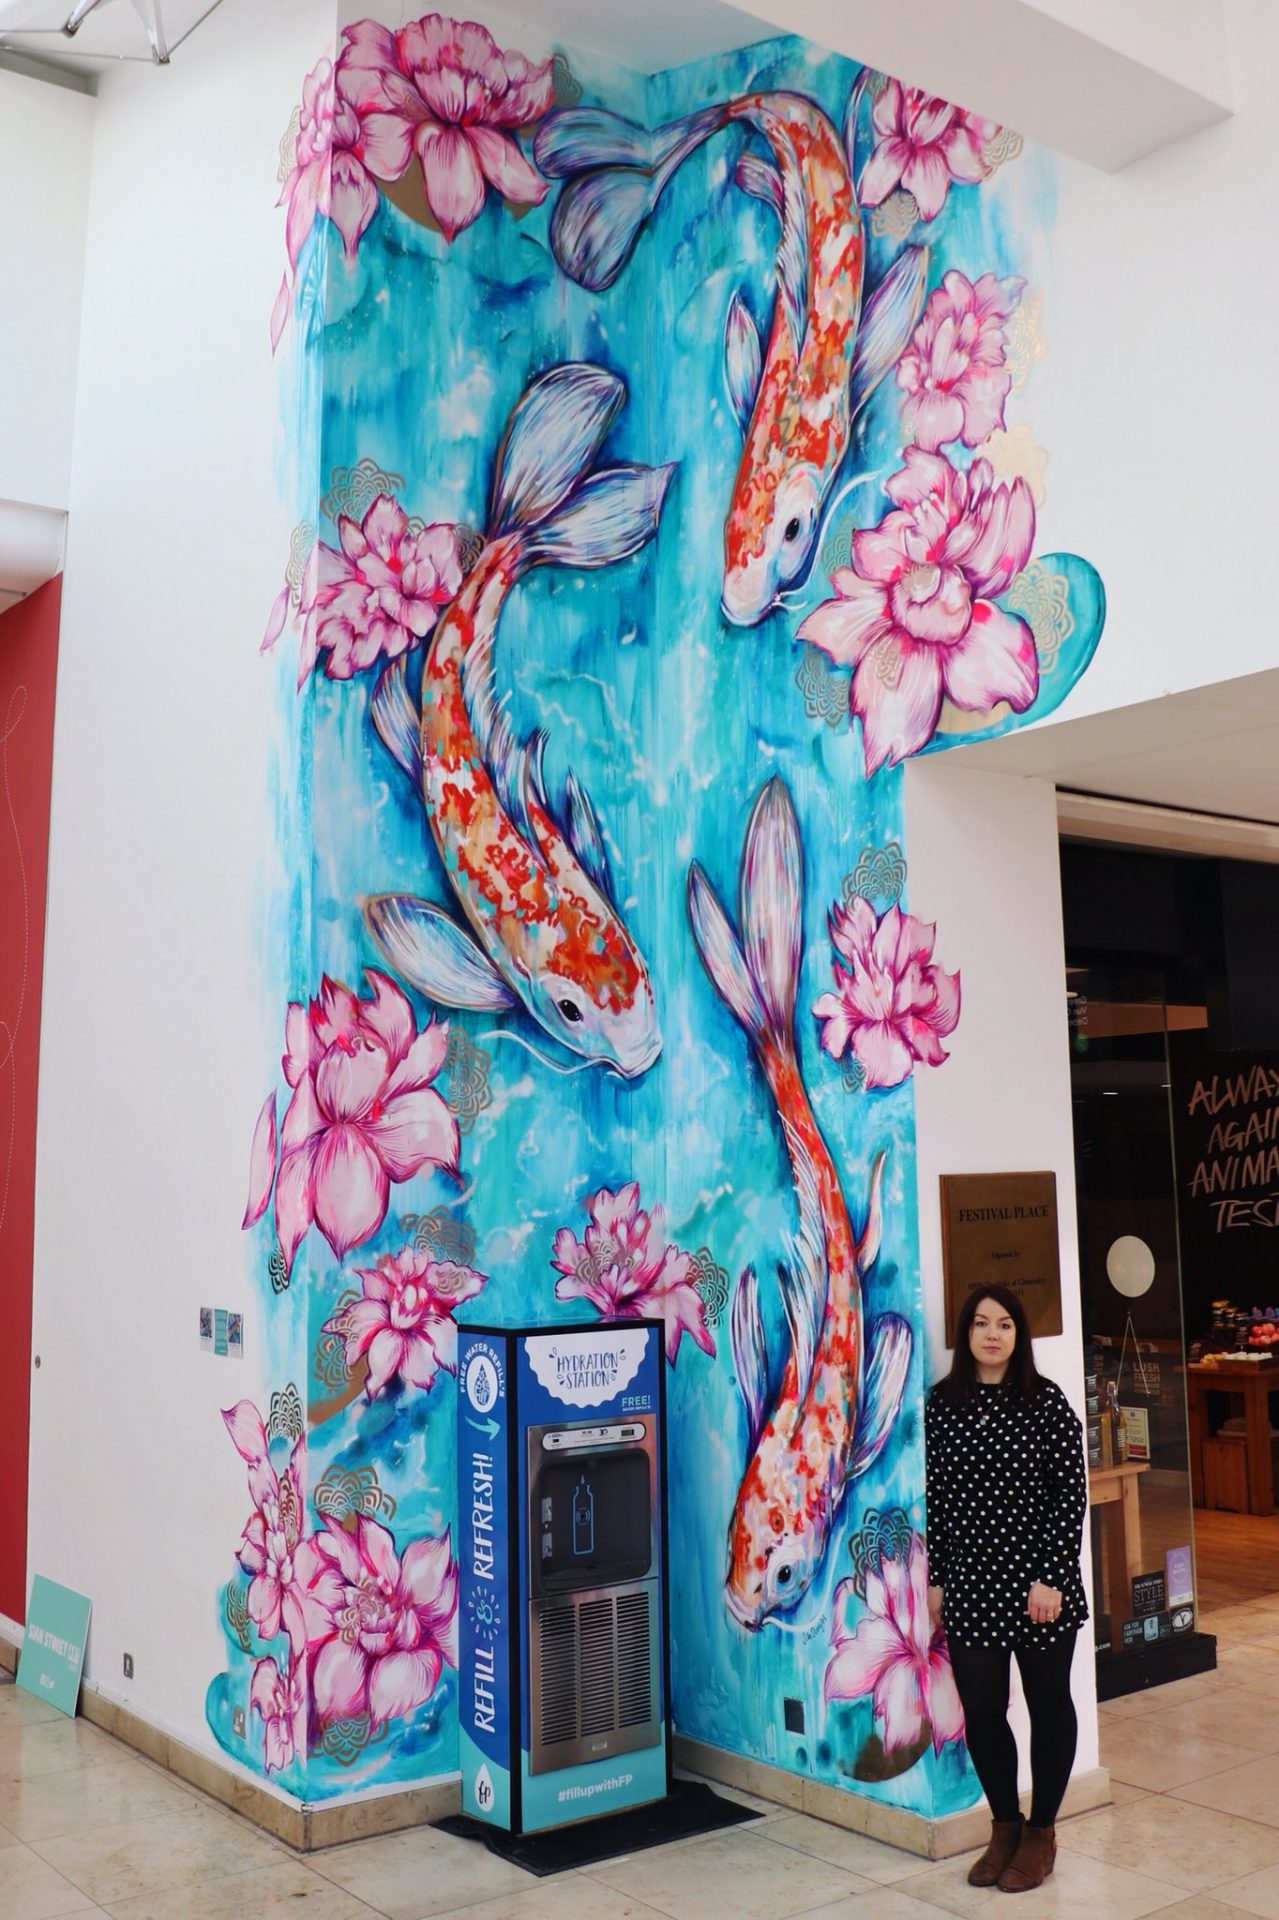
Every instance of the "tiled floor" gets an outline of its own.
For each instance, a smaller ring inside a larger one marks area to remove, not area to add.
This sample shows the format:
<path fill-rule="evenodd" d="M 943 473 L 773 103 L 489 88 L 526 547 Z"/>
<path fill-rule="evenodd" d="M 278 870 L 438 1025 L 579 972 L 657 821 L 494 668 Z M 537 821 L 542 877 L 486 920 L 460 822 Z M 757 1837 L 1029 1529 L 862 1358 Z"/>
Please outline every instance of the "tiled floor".
<path fill-rule="evenodd" d="M 1279 1601 L 1226 1610 L 1205 1624 L 1220 1634 L 1220 1670 L 1102 1708 L 1102 1758 L 1113 1774 L 1115 1806 L 1062 1824 L 1057 1872 L 1045 1888 L 1005 1910 L 1002 1895 L 967 1888 L 968 1856 L 936 1866 L 853 1834 L 772 1806 L 752 1825 L 540 1882 L 473 1845 L 426 1829 L 354 1843 L 302 1858 L 80 1720 L 72 1723 L 10 1686 L 0 1686 L 0 1920 L 54 1920 L 63 1915 L 110 1915 L 115 1920 L 281 1920 L 306 1908 L 307 1920 L 424 1920 L 451 1914 L 470 1920 L 916 1920 L 1017 1911 L 1068 1920 L 1129 1920 L 1155 1913 L 1179 1920 L 1279 1919 Z"/>

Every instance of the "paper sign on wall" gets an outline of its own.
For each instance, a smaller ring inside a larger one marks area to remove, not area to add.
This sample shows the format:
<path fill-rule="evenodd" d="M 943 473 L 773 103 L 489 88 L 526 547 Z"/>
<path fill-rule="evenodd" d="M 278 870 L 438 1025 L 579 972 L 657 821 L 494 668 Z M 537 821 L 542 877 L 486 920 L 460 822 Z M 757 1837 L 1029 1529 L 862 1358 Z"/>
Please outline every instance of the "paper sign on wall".
<path fill-rule="evenodd" d="M 17 1672 L 17 1685 L 69 1716 L 75 1716 L 91 1611 L 90 1599 L 37 1574 L 33 1580 L 24 1641 Z"/>

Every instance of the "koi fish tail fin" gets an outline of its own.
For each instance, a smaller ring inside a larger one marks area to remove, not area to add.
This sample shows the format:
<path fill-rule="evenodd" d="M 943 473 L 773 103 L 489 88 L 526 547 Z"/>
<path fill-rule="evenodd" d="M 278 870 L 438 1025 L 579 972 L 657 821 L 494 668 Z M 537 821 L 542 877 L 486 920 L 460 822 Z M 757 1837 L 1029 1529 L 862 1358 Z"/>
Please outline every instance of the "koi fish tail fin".
<path fill-rule="evenodd" d="M 797 819 L 789 792 L 780 776 L 774 776 L 759 793 L 747 829 L 739 871 L 738 933 L 701 867 L 695 861 L 688 877 L 688 907 L 695 940 L 711 983 L 759 1050 L 766 1045 L 785 1060 L 796 1061 L 794 1018 L 802 949 L 803 858 Z"/>
<path fill-rule="evenodd" d="M 895 368 L 913 333 L 924 303 L 930 255 L 926 246 L 909 245 L 902 252 L 866 300 L 860 321 L 850 383 L 851 418 L 856 419 L 886 375 Z"/>
<path fill-rule="evenodd" d="M 631 256 L 640 232 L 677 167 L 728 119 L 726 108 L 713 106 L 653 131 L 599 108 L 569 108 L 547 118 L 533 143 L 535 162 L 544 176 L 566 180 L 551 222 L 551 245 L 558 265 L 569 278 L 592 292 L 610 288 Z"/>
<path fill-rule="evenodd" d="M 900 1412 L 912 1355 L 913 1339 L 909 1323 L 899 1315 L 888 1311 L 869 1323 L 867 1341 L 860 1391 L 854 1449 L 849 1468 L 850 1479 L 866 1472 L 881 1454 Z"/>
<path fill-rule="evenodd" d="M 371 702 L 371 716 L 376 730 L 383 744 L 416 786 L 420 782 L 422 770 L 420 738 L 420 716 L 408 687 L 405 661 L 402 657 L 388 664 L 378 679 Z"/>
<path fill-rule="evenodd" d="M 511 413 L 496 462 L 488 538 L 519 537 L 519 571 L 541 564 L 594 568 L 612 564 L 639 550 L 655 534 L 673 467 L 622 466 L 594 473 L 590 471 L 626 399 L 626 383 L 605 369 L 588 363 L 569 363 L 550 369 L 531 383 Z"/>
<path fill-rule="evenodd" d="M 747 1416 L 747 1455 L 753 1453 L 765 1423 L 768 1398 L 768 1371 L 767 1352 L 755 1269 L 748 1266 L 740 1275 L 734 1292 L 730 1323 L 730 1341 L 736 1380 Z"/>

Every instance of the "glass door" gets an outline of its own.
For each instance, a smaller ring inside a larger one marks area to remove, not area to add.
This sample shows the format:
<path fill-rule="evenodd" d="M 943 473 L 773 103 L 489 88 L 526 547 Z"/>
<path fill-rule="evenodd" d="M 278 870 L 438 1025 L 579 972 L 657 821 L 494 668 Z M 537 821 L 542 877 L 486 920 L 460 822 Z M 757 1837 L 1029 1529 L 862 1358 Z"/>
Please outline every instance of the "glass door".
<path fill-rule="evenodd" d="M 1094 1578 L 1093 1611 L 1100 1697 L 1110 1697 L 1213 1665 L 1213 1644 L 1197 1635 L 1192 1486 L 1186 1398 L 1186 1358 L 1170 1089 L 1168 1028 L 1207 1024 L 1203 1007 L 1169 1007 L 1162 975 L 1082 965 L 1067 970 L 1087 1403 L 1087 1437 Z"/>

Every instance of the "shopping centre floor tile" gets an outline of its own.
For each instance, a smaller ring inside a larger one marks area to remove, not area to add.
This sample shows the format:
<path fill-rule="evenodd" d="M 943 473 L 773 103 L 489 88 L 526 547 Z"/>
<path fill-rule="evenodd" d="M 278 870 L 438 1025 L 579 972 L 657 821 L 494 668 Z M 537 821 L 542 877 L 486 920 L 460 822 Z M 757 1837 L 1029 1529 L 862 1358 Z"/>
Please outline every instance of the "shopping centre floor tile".
<path fill-rule="evenodd" d="M 1279 1881 L 1279 1831 L 1231 1814 L 1186 1804 L 1154 1794 L 1132 1805 L 1097 1810 L 1064 1823 L 1059 1831 L 1059 1848 L 1132 1869 L 1195 1892 L 1219 1886 L 1225 1880 L 1268 1868 Z"/>
<path fill-rule="evenodd" d="M 1033 1915 L 1035 1920 L 1141 1920 L 1141 1916 L 1156 1913 L 1182 1898 L 1185 1891 L 1171 1882 L 1085 1855 L 1059 1851 L 1054 1873 L 1033 1896 L 1033 1905 L 1016 1909 Z M 965 1876 L 977 1853 L 970 1853 L 900 1883 L 894 1888 L 964 1920 L 989 1914 L 992 1899 L 1003 1900 L 996 1891 L 968 1886 Z M 876 1911 L 868 1906 L 864 1920 L 879 1920 Z"/>
<path fill-rule="evenodd" d="M 434 1916 L 453 1913 L 469 1904 L 533 1888 L 538 1884 L 535 1877 L 501 1860 L 477 1844 L 425 1827 L 327 1849 L 311 1858 L 317 1871 L 394 1920 L 434 1920 Z"/>
<path fill-rule="evenodd" d="M 93 1909 L 93 1903 L 89 1897 L 26 1847 L 15 1843 L 0 1846 L 0 1912 L 6 1920 L 58 1920 L 62 1915 L 80 1914 Z"/>
<path fill-rule="evenodd" d="M 0 1920 L 283 1920 L 286 1915 L 312 1920 L 920 1920 L 987 1915 L 996 1896 L 965 1883 L 973 1854 L 934 1865 L 860 1835 L 727 1789 L 764 1815 L 758 1822 L 540 1880 L 475 1845 L 426 1827 L 301 1856 L 83 1721 L 69 1722 L 7 1687 L 0 1692 Z M 1245 1644 L 1224 1650 L 1222 1671 L 1141 1697 L 1140 1706 L 1111 1702 L 1101 1721 L 1102 1763 L 1113 1768 L 1114 1805 L 1061 1823 L 1056 1872 L 1024 1909 L 1034 1920 L 1242 1920 L 1279 1920 L 1279 1754 L 1247 1750 L 1274 1697 L 1249 1685 L 1248 1672 L 1270 1684 L 1272 1652 Z"/>
<path fill-rule="evenodd" d="M 677 1920 L 719 1920 L 731 1913 L 739 1920 L 782 1920 L 866 1890 L 880 1891 L 872 1881 L 740 1827 L 708 1837 L 694 1847 L 659 1848 L 593 1867 L 592 1875 L 618 1891 L 629 1894 Z"/>
<path fill-rule="evenodd" d="M 286 1920 L 286 1916 L 301 1915 L 306 1920 L 379 1920 L 376 1911 L 306 1867 L 283 1859 L 276 1865 L 176 1886 L 141 1896 L 104 1902 L 104 1911 L 114 1920 Z"/>
<path fill-rule="evenodd" d="M 253 1836 L 242 1824 L 207 1807 L 198 1805 L 188 1812 L 152 1815 L 31 1844 L 34 1851 L 102 1906 L 258 1867 L 278 1864 L 281 1856 L 273 1842 Z"/>
<path fill-rule="evenodd" d="M 882 1886 L 907 1878 L 919 1870 L 918 1858 L 881 1842 L 808 1816 L 788 1814 L 768 1825 L 768 1838 L 780 1845 L 791 1847 Z"/>
<path fill-rule="evenodd" d="M 1279 1829 L 1279 1756 L 1252 1757 L 1248 1763 L 1178 1786 L 1172 1794 L 1175 1799 L 1235 1813 L 1246 1819 Z"/>
<path fill-rule="evenodd" d="M 1239 1745 L 1195 1735 L 1169 1740 L 1157 1726 L 1158 1715 L 1138 1719 L 1102 1721 L 1100 1732 L 1100 1761 L 1117 1779 L 1162 1793 L 1216 1772 L 1224 1772 L 1255 1756 Z"/>

